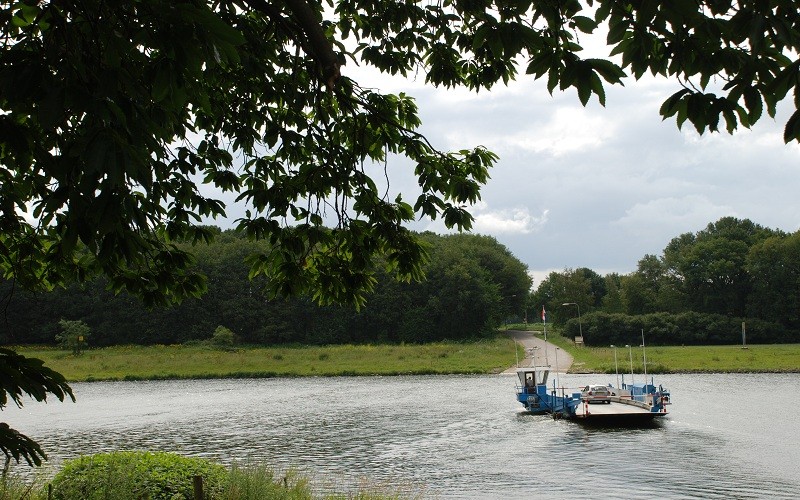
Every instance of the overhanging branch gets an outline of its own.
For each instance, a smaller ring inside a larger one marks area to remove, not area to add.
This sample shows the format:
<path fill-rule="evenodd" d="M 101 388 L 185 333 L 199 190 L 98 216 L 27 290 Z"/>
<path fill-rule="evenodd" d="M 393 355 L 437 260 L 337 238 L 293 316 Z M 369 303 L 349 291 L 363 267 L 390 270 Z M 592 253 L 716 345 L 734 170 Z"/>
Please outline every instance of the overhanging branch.
<path fill-rule="evenodd" d="M 308 44 L 304 44 L 304 50 L 309 51 L 319 65 L 324 82 L 329 90 L 333 89 L 340 75 L 338 61 L 332 45 L 325 35 L 320 22 L 314 11 L 305 0 L 284 0 L 286 5 L 303 31 Z M 276 9 L 265 0 L 245 0 L 252 8 L 272 18 L 277 14 Z"/>

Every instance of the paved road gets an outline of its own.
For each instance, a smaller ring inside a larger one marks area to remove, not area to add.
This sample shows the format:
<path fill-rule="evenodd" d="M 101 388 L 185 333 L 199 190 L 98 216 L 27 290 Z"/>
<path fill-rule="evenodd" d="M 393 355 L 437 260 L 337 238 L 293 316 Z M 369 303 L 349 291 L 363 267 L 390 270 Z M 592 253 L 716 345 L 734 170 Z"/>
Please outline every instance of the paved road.
<path fill-rule="evenodd" d="M 525 359 L 519 359 L 519 366 L 524 367 L 533 366 L 533 360 L 536 366 L 542 366 L 549 365 L 554 372 L 565 373 L 569 370 L 573 363 L 573 358 L 568 353 L 551 343 L 546 342 L 529 331 L 509 330 L 507 333 L 512 339 L 524 346 L 527 354 Z M 516 365 L 503 373 L 516 373 Z"/>

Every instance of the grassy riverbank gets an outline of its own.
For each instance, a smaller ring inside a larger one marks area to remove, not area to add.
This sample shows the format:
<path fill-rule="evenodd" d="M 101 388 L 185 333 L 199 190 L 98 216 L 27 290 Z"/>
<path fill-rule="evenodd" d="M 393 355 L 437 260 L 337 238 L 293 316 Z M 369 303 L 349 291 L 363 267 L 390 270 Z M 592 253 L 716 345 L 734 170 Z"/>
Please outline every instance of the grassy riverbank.
<path fill-rule="evenodd" d="M 742 372 L 800 372 L 800 344 L 783 344 L 781 345 L 754 345 L 744 349 L 739 346 L 671 346 L 647 347 L 646 352 L 648 373 Z M 572 351 L 577 354 L 572 372 L 582 371 L 615 373 L 614 348 L 585 348 Z M 620 372 L 630 372 L 631 357 L 633 361 L 633 368 L 636 373 L 641 373 L 643 366 L 643 353 L 641 347 L 637 346 L 630 349 L 622 347 L 617 349 L 617 360 Z"/>
<path fill-rule="evenodd" d="M 36 347 L 20 347 L 16 349 L 23 355 L 43 359 L 48 366 L 63 374 L 70 381 L 253 377 L 430 374 L 467 374 L 498 373 L 515 364 L 514 344 L 502 332 L 494 338 L 472 343 L 443 342 L 419 345 L 362 345 L 271 347 L 244 347 L 227 350 L 198 345 L 119 346 L 89 350 L 77 357 L 61 349 Z M 739 346 L 689 346 L 647 347 L 648 373 L 737 372 L 800 372 L 800 344 L 781 345 L 753 345 L 744 350 Z M 548 328 L 548 341 L 558 345 L 575 358 L 571 373 L 615 373 L 614 348 L 578 347 Z M 635 373 L 642 373 L 642 349 L 636 345 L 630 351 L 623 346 L 616 348 L 619 371 L 629 372 L 631 356 Z"/>
<path fill-rule="evenodd" d="M 34 347 L 20 347 L 16 350 L 22 355 L 42 359 L 48 366 L 62 374 L 70 381 L 250 377 L 433 374 L 464 374 L 497 373 L 512 365 L 515 359 L 514 344 L 504 335 L 500 334 L 494 338 L 470 343 L 443 342 L 419 345 L 356 345 L 289 347 L 245 347 L 226 350 L 197 345 L 118 346 L 88 350 L 77 356 L 61 349 Z"/>

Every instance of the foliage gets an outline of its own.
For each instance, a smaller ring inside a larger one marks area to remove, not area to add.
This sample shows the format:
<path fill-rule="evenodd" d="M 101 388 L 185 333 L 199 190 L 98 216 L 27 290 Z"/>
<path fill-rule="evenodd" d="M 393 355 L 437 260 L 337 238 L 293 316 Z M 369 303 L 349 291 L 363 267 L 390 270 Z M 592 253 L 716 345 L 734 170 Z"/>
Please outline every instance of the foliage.
<path fill-rule="evenodd" d="M 204 493 L 210 498 L 215 498 L 216 494 L 222 490 L 228 472 L 223 466 L 200 458 L 186 457 L 171 453 L 155 452 L 120 451 L 80 457 L 66 461 L 61 471 L 54 477 L 52 482 L 54 499 L 70 500 L 77 499 L 87 500 L 113 498 L 142 498 L 157 499 L 194 498 L 193 489 L 193 478 L 198 475 L 203 477 Z"/>
<path fill-rule="evenodd" d="M 551 2 L 449 2 L 433 5 L 387 0 L 382 2 L 336 1 L 329 8 L 300 0 L 276 4 L 257 0 L 206 2 L 200 0 L 109 2 L 93 0 L 79 4 L 47 1 L 10 3 L 1 12 L 3 49 L 0 55 L 2 183 L 0 270 L 26 287 L 53 287 L 71 278 L 103 273 L 113 291 L 125 289 L 151 303 L 173 302 L 205 291 L 203 276 L 190 271 L 191 253 L 175 244 L 178 240 L 205 241 L 214 234 L 196 223 L 203 217 L 223 216 L 227 207 L 198 188 L 197 180 L 235 195 L 250 208 L 238 226 L 253 238 L 270 240 L 276 250 L 249 258 L 251 276 L 270 275 L 269 291 L 281 294 L 308 292 L 318 302 L 364 303 L 363 290 L 373 288 L 376 260 L 402 279 L 420 278 L 424 251 L 403 225 L 418 216 L 442 217 L 448 227 L 469 228 L 472 220 L 463 205 L 475 202 L 496 156 L 480 148 L 440 153 L 414 130 L 420 125 L 415 102 L 407 95 L 385 95 L 362 88 L 339 71 L 349 59 L 390 74 L 423 74 L 430 85 L 481 90 L 524 74 L 546 79 L 549 92 L 574 88 L 583 105 L 593 96 L 605 103 L 604 82 L 619 85 L 628 74 L 638 79 L 647 73 L 676 79 L 680 89 L 662 105 L 661 114 L 702 131 L 748 127 L 800 90 L 799 31 L 795 6 L 788 2 L 617 2 L 612 0 Z M 414 202 L 388 198 L 362 166 L 375 162 L 386 166 L 394 154 L 409 158 L 422 190 Z M 582 57 L 581 40 L 603 27 L 609 58 Z M 785 126 L 785 141 L 800 139 L 800 112 L 795 112 Z M 328 207 L 335 217 L 334 230 L 322 227 Z M 34 224 L 20 214 L 31 206 Z"/>
<path fill-rule="evenodd" d="M 753 281 L 753 291 L 748 297 L 747 311 L 749 315 L 762 318 L 768 318 L 779 322 L 786 327 L 796 330 L 800 329 L 800 231 L 786 237 L 774 236 L 754 245 L 747 256 L 746 268 Z"/>
<path fill-rule="evenodd" d="M 221 347 L 232 347 L 236 341 L 234 333 L 229 329 L 223 326 L 218 326 L 214 331 L 210 340 L 213 345 Z"/>
<path fill-rule="evenodd" d="M 592 291 L 592 283 L 581 269 L 566 269 L 562 272 L 551 272 L 541 284 L 533 295 L 533 299 L 540 311 L 542 305 L 547 310 L 547 322 L 562 322 L 577 315 L 579 309 L 586 313 L 595 302 L 595 298 Z M 578 304 L 577 309 L 574 305 L 564 306 L 565 302 Z"/>
<path fill-rule="evenodd" d="M 731 217 L 724 217 L 695 234 L 688 233 L 673 239 L 664 250 L 663 262 L 665 274 L 671 278 L 685 298 L 686 305 L 693 311 L 741 316 L 745 314 L 747 299 L 751 292 L 752 280 L 746 269 L 747 255 L 752 247 L 772 236 L 786 236 L 780 232 L 765 228 L 746 219 L 742 220 Z"/>
<path fill-rule="evenodd" d="M 271 467 L 260 464 L 234 465 L 220 474 L 220 465 L 198 459 L 189 459 L 172 454 L 163 454 L 163 460 L 156 461 L 145 452 L 134 452 L 132 457 L 126 458 L 121 456 L 132 452 L 116 452 L 95 455 L 69 461 L 70 472 L 58 474 L 70 476 L 57 479 L 63 485 L 67 482 L 86 482 L 86 488 L 63 488 L 48 497 L 47 477 L 38 477 L 33 482 L 11 475 L 4 475 L 0 480 L 0 500 L 43 500 L 53 498 L 67 500 L 83 500 L 89 498 L 112 498 L 116 500 L 129 500 L 167 498 L 171 500 L 196 498 L 192 493 L 187 497 L 185 488 L 170 496 L 161 488 L 149 488 L 144 491 L 136 474 L 126 470 L 121 478 L 119 467 L 137 460 L 151 464 L 157 462 L 160 469 L 152 474 L 160 476 L 157 482 L 164 483 L 166 475 L 170 481 L 179 483 L 184 480 L 174 476 L 186 476 L 191 483 L 192 465 L 186 461 L 199 461 L 199 472 L 204 478 L 204 498 L 211 500 L 306 500 L 321 499 L 332 500 L 341 499 L 386 500 L 421 497 L 413 492 L 387 488 L 364 481 L 354 490 L 343 493 L 330 492 L 323 494 L 315 494 L 311 485 L 311 479 L 291 469 L 279 475 Z M 212 477 L 216 484 L 210 492 L 208 488 L 208 477 Z M 87 495 L 91 483 L 98 485 L 98 489 Z M 144 476 L 151 476 L 149 471 L 141 471 Z M 80 461 L 83 466 L 76 467 L 75 463 Z M 158 489 L 156 494 L 151 493 L 154 489 Z"/>
<path fill-rule="evenodd" d="M 62 332 L 56 335 L 56 340 L 63 349 L 71 350 L 74 355 L 80 355 L 87 345 L 91 330 L 83 321 L 71 321 L 62 319 L 59 322 Z"/>
<path fill-rule="evenodd" d="M 585 343 L 592 346 L 617 345 L 640 345 L 643 331 L 648 345 L 709 345 L 742 344 L 741 330 L 744 319 L 714 314 L 687 312 L 677 314 L 659 313 L 632 316 L 623 314 L 611 314 L 599 312 L 593 312 L 582 316 L 582 329 Z M 792 341 L 795 337 L 778 323 L 749 318 L 746 322 L 746 334 L 747 342 L 757 344 L 783 343 Z M 576 320 L 570 320 L 564 327 L 563 334 L 569 337 L 578 335 L 579 328 Z"/>
<path fill-rule="evenodd" d="M 594 312 L 616 313 L 631 315 L 630 321 L 641 322 L 657 313 L 668 313 L 680 318 L 706 318 L 687 322 L 688 328 L 694 328 L 691 338 L 686 338 L 686 333 L 670 335 L 666 343 L 691 344 L 736 343 L 740 322 L 745 321 L 755 329 L 752 333 L 765 342 L 795 341 L 800 338 L 800 269 L 797 264 L 800 257 L 800 232 L 788 235 L 780 231 L 763 227 L 749 220 L 724 217 L 695 233 L 686 233 L 672 239 L 665 248 L 661 256 L 646 255 L 639 261 L 636 272 L 621 276 L 606 275 L 604 294 L 598 304 L 595 279 L 590 272 L 568 269 L 550 274 L 531 295 L 531 301 L 545 305 L 549 314 L 548 321 L 560 323 L 570 320 L 569 330 L 577 332 L 581 326 L 560 306 L 566 302 L 578 303 L 584 316 Z M 583 334 L 594 335 L 589 324 L 584 321 Z M 600 334 L 600 344 L 606 341 L 607 331 Z M 616 323 L 602 328 L 617 328 Z"/>
<path fill-rule="evenodd" d="M 364 303 L 364 292 L 373 288 L 378 255 L 385 268 L 403 280 L 420 277 L 425 252 L 404 225 L 419 215 L 443 219 L 448 228 L 470 229 L 472 218 L 462 206 L 475 202 L 496 156 L 482 148 L 448 153 L 439 152 L 414 130 L 420 125 L 414 100 L 405 95 L 383 95 L 363 88 L 337 71 L 348 55 L 344 45 L 330 46 L 342 29 L 304 2 L 283 3 L 183 0 L 112 2 L 93 0 L 80 4 L 53 2 L 17 2 L 3 7 L 0 85 L 2 186 L 0 263 L 4 278 L 14 278 L 27 288 L 56 286 L 69 279 L 104 273 L 111 291 L 126 290 L 152 304 L 170 303 L 201 294 L 207 285 L 201 274 L 191 271 L 192 252 L 176 244 L 181 241 L 208 241 L 214 233 L 197 224 L 202 217 L 225 216 L 225 204 L 204 194 L 199 184 L 234 193 L 249 209 L 238 225 L 249 237 L 271 241 L 271 252 L 249 255 L 250 276 L 267 275 L 271 294 L 288 295 L 305 292 L 321 303 Z M 388 163 L 395 154 L 409 159 L 418 177 L 421 193 L 412 204 L 399 196 L 391 200 L 365 170 L 365 164 Z M 325 215 L 333 214 L 333 230 L 323 227 Z M 19 213 L 31 205 L 34 224 Z"/>
<path fill-rule="evenodd" d="M 48 343 L 58 326 L 53 319 L 67 315 L 90 326 L 92 330 L 92 345 L 182 343 L 192 340 L 204 341 L 221 324 L 233 333 L 237 342 L 247 344 L 401 342 L 415 342 L 472 338 L 488 334 L 511 314 L 521 315 L 530 282 L 526 267 L 493 238 L 473 235 L 440 236 L 428 233 L 420 236 L 431 259 L 423 268 L 428 277 L 425 283 L 399 283 L 387 274 L 380 272 L 368 306 L 359 311 L 344 307 L 319 306 L 304 298 L 269 299 L 260 288 L 263 279 L 249 280 L 247 268 L 242 260 L 246 254 L 268 247 L 265 242 L 252 242 L 234 231 L 218 232 L 214 242 L 195 247 L 198 268 L 208 277 L 209 290 L 202 300 L 189 299 L 176 306 L 147 309 L 127 294 L 114 295 L 99 281 L 42 294 L 18 291 L 9 299 L 7 313 L 9 324 L 4 341 L 18 343 Z M 9 283 L 0 283 L 0 295 L 11 287 Z"/>
<path fill-rule="evenodd" d="M 28 396 L 39 402 L 47 401 L 47 394 L 52 394 L 62 402 L 67 396 L 74 401 L 74 396 L 70 387 L 63 376 L 49 368 L 45 367 L 41 360 L 34 358 L 28 358 L 8 349 L 0 348 L 0 410 L 4 409 L 9 403 L 9 398 L 19 407 L 23 407 L 23 397 Z M 0 448 L 7 459 L 14 458 L 18 463 L 21 457 L 30 465 L 41 465 L 42 461 L 47 456 L 38 444 L 26 436 L 11 428 L 5 423 L 0 423 Z"/>

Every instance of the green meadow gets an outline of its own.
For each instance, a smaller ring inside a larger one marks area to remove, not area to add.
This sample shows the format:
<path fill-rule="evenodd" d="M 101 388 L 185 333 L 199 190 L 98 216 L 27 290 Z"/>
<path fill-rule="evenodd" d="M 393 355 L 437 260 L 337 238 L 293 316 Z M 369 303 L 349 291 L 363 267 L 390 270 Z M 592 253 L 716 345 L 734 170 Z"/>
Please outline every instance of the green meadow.
<path fill-rule="evenodd" d="M 302 346 L 216 348 L 202 345 L 117 346 L 87 350 L 78 356 L 62 349 L 33 346 L 16 347 L 17 351 L 26 356 L 40 358 L 70 381 L 180 379 L 198 378 L 397 375 L 418 374 L 475 374 L 498 373 L 515 364 L 524 355 L 521 347 L 515 354 L 513 342 L 501 332 L 494 338 L 471 342 L 440 342 L 428 344 L 405 344 Z M 631 359 L 635 373 L 643 372 L 643 353 L 647 356 L 647 373 L 736 372 L 800 372 L 800 344 L 777 345 L 725 346 L 648 346 L 645 353 L 638 345 L 630 349 L 620 346 L 616 349 L 617 363 L 620 372 L 630 372 Z M 548 341 L 560 346 L 574 357 L 571 373 L 615 373 L 615 349 L 608 347 L 577 347 L 570 341 L 554 332 L 548 332 Z"/>
<path fill-rule="evenodd" d="M 15 348 L 21 355 L 43 359 L 47 366 L 61 373 L 70 381 L 172 379 L 243 377 L 378 375 L 425 374 L 474 374 L 499 372 L 515 363 L 514 343 L 502 334 L 490 339 L 467 343 L 455 342 L 440 342 L 427 344 L 299 346 L 289 347 L 246 347 L 223 349 L 200 345 L 119 346 L 85 350 L 80 356 L 55 348 L 25 347 Z"/>

